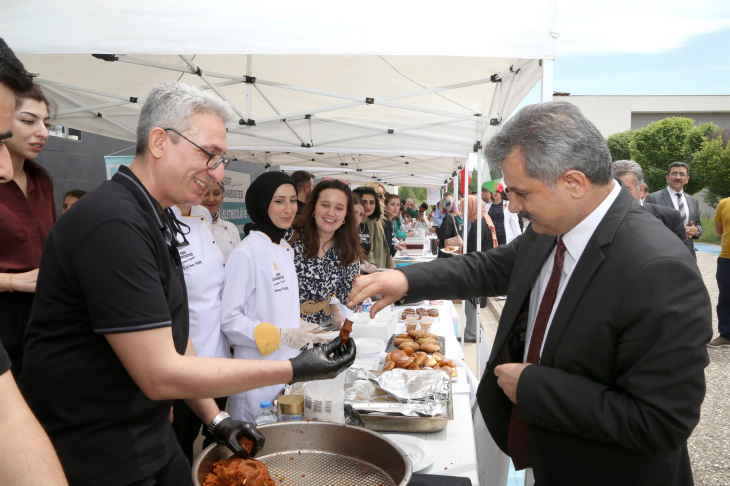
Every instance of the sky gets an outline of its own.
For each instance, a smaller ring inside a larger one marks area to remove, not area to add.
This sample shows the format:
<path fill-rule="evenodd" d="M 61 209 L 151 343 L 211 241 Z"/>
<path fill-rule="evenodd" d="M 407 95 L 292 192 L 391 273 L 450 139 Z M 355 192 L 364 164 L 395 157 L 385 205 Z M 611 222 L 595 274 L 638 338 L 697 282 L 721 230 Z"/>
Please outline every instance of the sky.
<path fill-rule="evenodd" d="M 553 91 L 567 92 L 576 95 L 730 95 L 730 1 L 698 0 L 691 2 L 672 0 L 613 0 L 609 1 L 557 0 L 557 33 Z M 540 101 L 539 83 L 519 106 Z"/>

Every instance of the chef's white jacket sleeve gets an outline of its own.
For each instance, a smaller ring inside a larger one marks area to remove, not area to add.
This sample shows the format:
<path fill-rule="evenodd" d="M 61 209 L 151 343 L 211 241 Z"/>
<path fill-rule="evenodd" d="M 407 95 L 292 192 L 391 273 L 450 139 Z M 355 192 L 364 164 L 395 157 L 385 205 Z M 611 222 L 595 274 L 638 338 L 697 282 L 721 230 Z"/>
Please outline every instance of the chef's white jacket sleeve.
<path fill-rule="evenodd" d="M 222 295 L 221 330 L 234 344 L 256 348 L 257 344 L 254 335 L 254 330 L 262 321 L 251 319 L 244 314 L 244 308 L 246 303 L 251 297 L 254 291 L 256 283 L 256 268 L 253 256 L 244 251 L 232 251 L 226 264 L 226 277 Z"/>

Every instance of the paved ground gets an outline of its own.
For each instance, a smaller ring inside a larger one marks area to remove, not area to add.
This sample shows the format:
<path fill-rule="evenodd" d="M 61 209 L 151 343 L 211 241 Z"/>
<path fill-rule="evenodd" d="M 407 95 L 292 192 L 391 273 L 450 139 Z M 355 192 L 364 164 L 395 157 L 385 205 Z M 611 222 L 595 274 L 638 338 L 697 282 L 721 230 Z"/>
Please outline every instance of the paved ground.
<path fill-rule="evenodd" d="M 709 349 L 710 364 L 706 370 L 707 392 L 702 408 L 701 420 L 690 438 L 688 445 L 696 486 L 719 486 L 730 485 L 730 347 L 719 349 Z M 717 319 L 715 308 L 717 302 L 718 292 L 715 276 L 717 256 L 709 253 L 697 252 L 698 264 L 712 301 L 713 326 L 714 336 L 717 336 Z M 481 311 L 483 325 L 488 341 L 493 342 L 497 326 L 497 320 L 505 301 L 490 300 L 490 307 Z M 476 353 L 474 344 L 466 344 L 465 361 L 472 371 L 476 371 Z"/>

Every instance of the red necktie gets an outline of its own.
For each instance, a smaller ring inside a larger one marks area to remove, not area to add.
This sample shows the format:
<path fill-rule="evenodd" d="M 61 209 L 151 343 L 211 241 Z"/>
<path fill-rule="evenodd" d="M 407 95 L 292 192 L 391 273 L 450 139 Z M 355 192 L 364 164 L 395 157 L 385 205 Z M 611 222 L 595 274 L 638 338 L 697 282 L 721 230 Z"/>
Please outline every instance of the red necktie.
<path fill-rule="evenodd" d="M 544 340 L 546 328 L 555 302 L 563 268 L 564 256 L 566 249 L 562 237 L 558 237 L 553 269 L 545 292 L 542 298 L 531 336 L 526 363 L 539 364 L 541 347 Z M 521 470 L 530 466 L 530 454 L 527 423 L 518 418 L 516 405 L 514 404 L 510 421 L 508 440 L 508 449 L 516 470 Z"/>

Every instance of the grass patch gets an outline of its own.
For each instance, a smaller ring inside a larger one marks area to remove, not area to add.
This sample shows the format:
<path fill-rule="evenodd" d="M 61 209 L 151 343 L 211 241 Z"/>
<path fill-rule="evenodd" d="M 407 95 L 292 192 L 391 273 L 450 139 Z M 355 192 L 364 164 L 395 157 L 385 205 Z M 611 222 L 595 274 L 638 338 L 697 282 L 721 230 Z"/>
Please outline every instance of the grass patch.
<path fill-rule="evenodd" d="M 706 214 L 701 214 L 701 221 L 703 228 L 703 233 L 697 241 L 705 243 L 718 244 L 718 246 L 721 242 L 721 237 L 716 234 L 713 216 Z"/>

